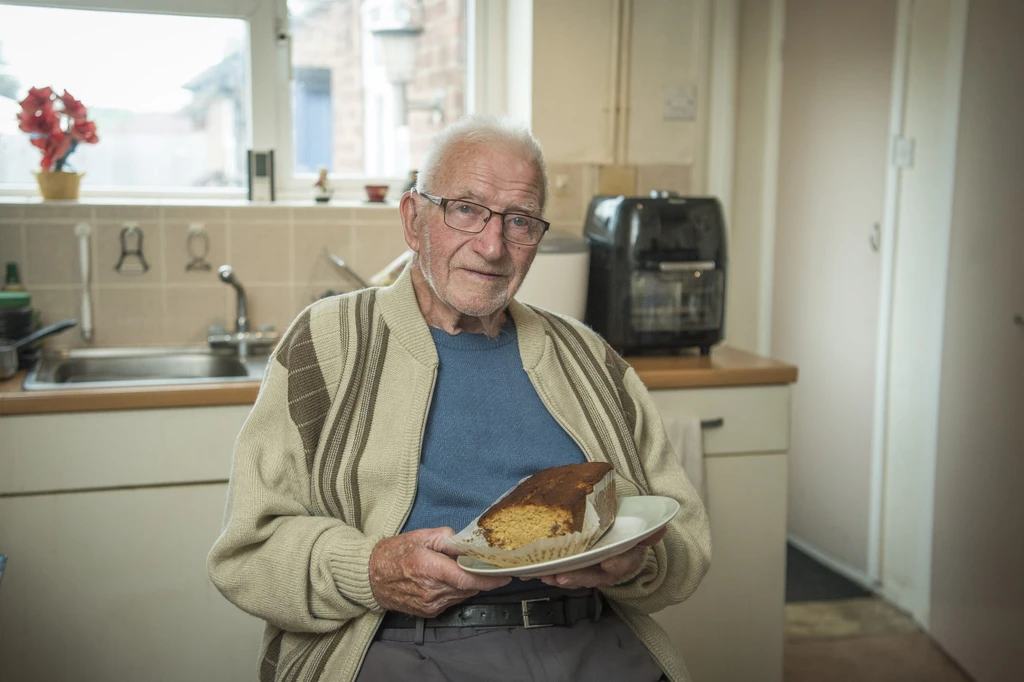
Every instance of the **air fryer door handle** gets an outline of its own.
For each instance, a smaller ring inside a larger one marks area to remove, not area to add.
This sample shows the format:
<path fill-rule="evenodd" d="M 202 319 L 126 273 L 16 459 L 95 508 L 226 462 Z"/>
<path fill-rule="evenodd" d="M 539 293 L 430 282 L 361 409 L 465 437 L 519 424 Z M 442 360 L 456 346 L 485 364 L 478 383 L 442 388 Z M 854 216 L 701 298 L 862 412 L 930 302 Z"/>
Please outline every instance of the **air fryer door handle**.
<path fill-rule="evenodd" d="M 658 264 L 658 269 L 663 272 L 680 271 L 697 271 L 714 270 L 717 264 L 713 261 L 663 261 Z"/>

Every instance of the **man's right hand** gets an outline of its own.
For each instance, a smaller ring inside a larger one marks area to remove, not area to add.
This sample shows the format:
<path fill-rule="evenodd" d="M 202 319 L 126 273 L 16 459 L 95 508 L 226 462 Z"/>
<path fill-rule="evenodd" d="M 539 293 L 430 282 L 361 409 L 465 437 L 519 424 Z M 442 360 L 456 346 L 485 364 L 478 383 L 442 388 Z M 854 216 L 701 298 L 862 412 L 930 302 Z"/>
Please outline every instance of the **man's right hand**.
<path fill-rule="evenodd" d="M 465 572 L 449 555 L 456 555 L 455 551 L 445 545 L 442 540 L 455 534 L 451 528 L 435 528 L 412 531 L 382 540 L 372 550 L 369 563 L 369 582 L 375 599 L 385 609 L 427 618 L 434 617 L 445 609 L 482 591 L 494 589 L 508 584 L 512 579 L 505 577 L 488 577 Z"/>

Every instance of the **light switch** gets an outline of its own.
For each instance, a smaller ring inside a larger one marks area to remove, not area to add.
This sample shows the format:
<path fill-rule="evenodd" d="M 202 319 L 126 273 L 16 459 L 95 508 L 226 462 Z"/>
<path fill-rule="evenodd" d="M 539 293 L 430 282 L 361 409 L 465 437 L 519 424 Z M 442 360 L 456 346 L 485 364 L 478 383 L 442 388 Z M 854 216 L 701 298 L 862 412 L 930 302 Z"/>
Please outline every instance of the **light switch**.
<path fill-rule="evenodd" d="M 896 168 L 912 168 L 914 164 L 915 144 L 915 139 L 901 136 L 897 136 L 894 140 L 893 149 L 893 163 Z"/>
<path fill-rule="evenodd" d="M 663 108 L 663 120 L 674 121 L 695 120 L 697 112 L 696 91 L 696 86 L 692 84 L 670 87 L 665 89 Z"/>

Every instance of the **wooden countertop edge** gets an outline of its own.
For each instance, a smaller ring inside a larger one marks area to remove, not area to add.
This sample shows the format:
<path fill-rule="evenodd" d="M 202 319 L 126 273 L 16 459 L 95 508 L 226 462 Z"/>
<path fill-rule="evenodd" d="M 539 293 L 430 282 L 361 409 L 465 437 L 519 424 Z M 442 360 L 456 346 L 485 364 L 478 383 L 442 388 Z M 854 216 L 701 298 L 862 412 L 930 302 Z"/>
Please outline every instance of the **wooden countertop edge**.
<path fill-rule="evenodd" d="M 236 382 L 199 385 L 173 385 L 101 389 L 74 389 L 54 391 L 25 391 L 21 387 L 26 372 L 19 372 L 14 378 L 0 382 L 0 416 L 55 413 L 232 405 L 253 405 L 260 387 L 259 382 Z M 661 360 L 646 358 L 628 358 L 643 383 L 651 390 L 776 385 L 796 383 L 798 373 L 797 367 L 726 348 L 717 361 L 697 358 Z"/>
<path fill-rule="evenodd" d="M 725 387 L 789 384 L 796 382 L 798 373 L 796 366 L 784 365 L 744 369 L 711 369 L 671 370 L 645 369 L 637 370 L 637 375 L 649 390 L 663 389 Z"/>
<path fill-rule="evenodd" d="M 28 391 L 0 393 L 0 415 L 14 415 L 160 408 L 217 406 L 224 405 L 253 405 L 260 387 L 260 382 L 239 382 L 211 384 L 201 386 L 193 385 L 78 390 L 44 391 Z M 10 381 L 23 381 L 23 372 Z"/>

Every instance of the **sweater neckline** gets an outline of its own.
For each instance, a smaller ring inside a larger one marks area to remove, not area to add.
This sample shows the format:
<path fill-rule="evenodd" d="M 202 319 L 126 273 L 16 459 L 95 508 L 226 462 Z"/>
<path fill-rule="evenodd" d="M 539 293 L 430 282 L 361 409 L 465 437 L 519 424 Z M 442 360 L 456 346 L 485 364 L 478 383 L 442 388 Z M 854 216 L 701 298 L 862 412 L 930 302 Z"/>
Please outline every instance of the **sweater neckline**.
<path fill-rule="evenodd" d="M 452 335 L 439 328 L 430 327 L 430 333 L 437 347 L 460 351 L 485 351 L 504 347 L 516 341 L 517 336 L 514 322 L 511 315 L 507 315 L 506 323 L 500 328 L 497 337 L 489 338 L 485 334 L 464 332 Z"/>

